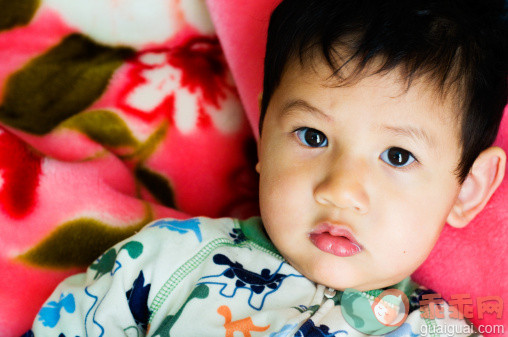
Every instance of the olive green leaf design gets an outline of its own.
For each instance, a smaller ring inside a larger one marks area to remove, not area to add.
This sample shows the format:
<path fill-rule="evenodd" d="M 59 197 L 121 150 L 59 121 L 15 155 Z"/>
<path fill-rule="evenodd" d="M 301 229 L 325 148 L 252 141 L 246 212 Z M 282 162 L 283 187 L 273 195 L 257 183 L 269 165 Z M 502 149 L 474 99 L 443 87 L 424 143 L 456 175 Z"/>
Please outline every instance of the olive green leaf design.
<path fill-rule="evenodd" d="M 57 228 L 51 234 L 25 253 L 15 258 L 22 262 L 43 267 L 56 268 L 85 267 L 89 265 L 93 262 L 107 249 L 111 247 L 115 244 L 131 236 L 149 222 L 153 220 L 153 215 L 147 203 L 147 212 L 145 218 L 138 223 L 127 227 L 113 227 L 99 220 L 90 218 L 82 218 L 70 221 L 63 224 Z"/>
<path fill-rule="evenodd" d="M 167 121 L 163 121 L 160 125 L 144 142 L 140 143 L 136 150 L 133 153 L 120 156 L 122 159 L 142 163 L 146 161 L 155 151 L 160 143 L 164 140 L 167 134 L 169 128 L 169 124 Z"/>
<path fill-rule="evenodd" d="M 173 189 L 171 186 L 169 181 L 163 176 L 157 173 L 152 171 L 145 167 L 140 165 L 136 167 L 134 174 L 137 180 L 141 182 L 148 190 L 162 205 L 176 209 L 175 199 L 174 196 Z"/>
<path fill-rule="evenodd" d="M 22 26 L 28 24 L 31 20 L 38 8 L 40 4 L 40 0 L 0 0 L 1 15 L 0 16 L 0 31 L 7 30 L 14 27 L 18 26 Z"/>
<path fill-rule="evenodd" d="M 72 34 L 63 39 L 59 44 L 48 51 L 32 60 L 20 70 L 10 76 L 6 83 L 3 104 L 0 108 L 0 120 L 6 124 L 30 133 L 41 135 L 47 133 L 64 120 L 82 111 L 100 97 L 105 90 L 114 71 L 127 59 L 134 55 L 134 51 L 128 48 L 103 46 L 96 43 L 85 36 L 78 34 Z"/>
<path fill-rule="evenodd" d="M 77 130 L 85 134 L 91 139 L 104 146 L 118 147 L 119 146 L 138 146 L 138 141 L 132 134 L 125 122 L 117 115 L 111 111 L 103 110 L 95 110 L 91 111 L 82 112 L 64 121 L 60 126 Z"/>
<path fill-rule="evenodd" d="M 134 148 L 132 153 L 124 155 L 119 155 L 121 159 L 137 163 L 134 170 L 134 174 L 138 182 L 142 184 L 162 205 L 176 209 L 174 193 L 170 183 L 166 177 L 143 166 L 145 161 L 147 160 L 167 134 L 168 128 L 168 123 L 164 122 L 148 139 L 143 142 L 138 141 L 133 135 L 125 122 L 113 112 L 105 110 L 95 110 L 82 112 L 70 118 L 62 123 L 59 127 L 74 129 L 86 134 L 89 138 L 104 146 L 118 147 L 121 146 L 130 146 Z"/>

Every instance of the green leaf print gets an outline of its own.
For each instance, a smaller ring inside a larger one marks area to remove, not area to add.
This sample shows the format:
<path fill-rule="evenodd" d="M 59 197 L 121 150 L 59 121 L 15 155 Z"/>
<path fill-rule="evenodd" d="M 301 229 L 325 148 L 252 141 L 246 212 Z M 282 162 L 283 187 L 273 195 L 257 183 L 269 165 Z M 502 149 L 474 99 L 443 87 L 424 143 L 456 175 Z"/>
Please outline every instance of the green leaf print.
<path fill-rule="evenodd" d="M 118 116 L 112 112 L 104 110 L 97 110 L 93 111 L 88 111 L 80 113 L 70 118 L 62 123 L 61 126 L 77 130 L 85 134 L 91 139 L 104 146 L 110 146 L 114 147 L 123 146 L 135 146 L 139 143 L 134 137 L 125 122 Z"/>
<path fill-rule="evenodd" d="M 0 0 L 1 15 L 0 16 L 0 31 L 7 30 L 14 27 L 18 26 L 22 26 L 28 24 L 31 20 L 38 8 L 40 4 L 40 0 Z"/>
<path fill-rule="evenodd" d="M 133 55 L 133 51 L 127 48 L 109 47 L 97 44 L 85 36 L 78 34 L 72 34 L 63 39 L 60 44 L 32 60 L 23 68 L 10 76 L 6 83 L 4 101 L 0 109 L 0 120 L 6 124 L 30 133 L 41 135 L 47 133 L 60 123 L 85 109 L 101 96 L 105 90 L 113 73 L 125 60 Z"/>
<path fill-rule="evenodd" d="M 142 166 L 138 166 L 135 170 L 135 176 L 148 190 L 159 202 L 165 206 L 177 209 L 175 203 L 173 190 L 169 182 L 165 177 Z"/>
<path fill-rule="evenodd" d="M 17 257 L 17 260 L 33 265 L 54 268 L 85 267 L 89 265 L 93 262 L 107 249 L 111 247 L 115 244 L 131 236 L 149 222 L 153 220 L 152 211 L 148 211 L 146 216 L 139 223 L 126 227 L 114 227 L 95 219 L 87 218 L 76 219 L 63 224 L 35 246 L 25 253 Z M 140 253 L 139 246 L 126 244 L 123 248 L 126 249 L 131 258 L 136 258 Z"/>

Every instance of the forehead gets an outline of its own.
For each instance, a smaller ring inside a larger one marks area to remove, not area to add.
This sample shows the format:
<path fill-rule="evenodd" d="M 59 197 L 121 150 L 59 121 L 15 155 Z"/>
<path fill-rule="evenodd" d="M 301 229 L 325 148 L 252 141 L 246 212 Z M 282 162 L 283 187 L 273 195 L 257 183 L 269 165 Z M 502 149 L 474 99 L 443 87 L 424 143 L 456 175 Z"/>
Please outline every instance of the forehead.
<path fill-rule="evenodd" d="M 324 60 L 318 58 L 311 61 L 301 62 L 293 60 L 289 62 L 282 75 L 280 83 L 274 93 L 275 99 L 289 104 L 301 97 L 315 101 L 326 110 L 334 110 L 334 104 L 339 104 L 347 99 L 356 100 L 359 104 L 382 107 L 387 105 L 400 106 L 402 111 L 407 111 L 407 118 L 416 112 L 420 112 L 420 116 L 427 112 L 427 118 L 437 118 L 457 128 L 460 124 L 462 110 L 457 90 L 442 91 L 437 83 L 427 76 L 422 76 L 410 79 L 405 76 L 403 68 L 399 67 L 389 71 L 378 73 L 379 64 L 373 63 L 366 66 L 359 71 L 356 65 L 346 63 L 338 72 L 334 72 Z M 415 111 L 415 106 L 421 107 Z"/>
<path fill-rule="evenodd" d="M 424 144 L 441 156 L 446 153 L 455 157 L 456 152 L 462 150 L 460 110 L 455 103 L 456 99 L 449 95 L 441 95 L 431 81 L 426 81 L 424 77 L 416 79 L 408 86 L 400 71 L 395 70 L 381 74 L 369 73 L 369 68 L 351 80 L 344 82 L 334 76 L 333 72 L 325 62 L 315 62 L 311 65 L 293 61 L 284 72 L 280 83 L 270 100 L 266 116 L 267 122 L 272 125 L 267 132 L 276 132 L 284 126 L 286 122 L 301 124 L 320 129 L 325 125 L 336 130 L 329 134 L 357 136 L 363 133 L 384 135 L 385 139 L 392 136 L 400 140 L 404 139 Z M 310 118 L 314 121 L 309 126 Z M 365 143 L 367 138 L 361 137 Z"/>

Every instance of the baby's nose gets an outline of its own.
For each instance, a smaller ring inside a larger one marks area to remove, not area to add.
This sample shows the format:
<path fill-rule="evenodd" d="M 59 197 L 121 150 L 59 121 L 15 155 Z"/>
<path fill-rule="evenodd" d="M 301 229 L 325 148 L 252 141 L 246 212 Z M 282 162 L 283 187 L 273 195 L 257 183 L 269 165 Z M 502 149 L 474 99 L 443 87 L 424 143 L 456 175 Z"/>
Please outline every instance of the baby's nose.
<path fill-rule="evenodd" d="M 367 175 L 368 173 L 365 165 L 349 163 L 344 163 L 344 161 L 339 161 L 328 167 L 323 177 L 317 184 L 314 190 L 314 199 L 320 204 L 327 206 L 331 206 L 343 209 L 351 209 L 361 214 L 368 213 L 369 199 L 365 186 Z"/>

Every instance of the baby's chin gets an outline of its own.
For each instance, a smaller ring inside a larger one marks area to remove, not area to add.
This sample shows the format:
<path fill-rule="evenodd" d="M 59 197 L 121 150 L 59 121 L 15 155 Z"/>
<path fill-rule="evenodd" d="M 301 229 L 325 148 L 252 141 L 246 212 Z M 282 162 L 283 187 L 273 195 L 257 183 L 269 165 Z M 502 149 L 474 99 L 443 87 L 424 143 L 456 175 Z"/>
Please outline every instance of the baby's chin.
<path fill-rule="evenodd" d="M 358 289 L 357 286 L 362 286 L 357 282 L 353 282 L 353 280 L 348 280 L 348 277 L 344 278 L 345 277 L 338 278 L 326 273 L 319 272 L 314 269 L 315 265 L 308 266 L 304 266 L 293 263 L 292 264 L 290 260 L 286 259 L 297 271 L 309 280 L 317 284 L 340 291 L 343 291 L 349 288 L 353 288 L 357 290 L 363 291 L 362 289 Z"/>
<path fill-rule="evenodd" d="M 384 271 L 388 268 L 373 268 L 372 265 L 379 265 L 379 261 L 372 261 L 368 255 L 365 256 L 360 254 L 350 257 L 339 257 L 319 251 L 315 254 L 300 254 L 293 252 L 280 251 L 287 262 L 301 274 L 311 281 L 339 291 L 343 291 L 347 289 L 354 289 L 358 291 L 365 291 L 384 288 L 394 285 L 398 283 L 410 275 L 410 269 L 399 270 L 398 274 L 389 274 Z"/>
<path fill-rule="evenodd" d="M 308 279 L 315 283 L 340 291 L 344 291 L 347 289 L 354 289 L 358 291 L 366 291 L 388 287 L 395 285 L 407 277 L 396 277 L 376 279 L 371 275 L 363 275 L 356 273 L 342 273 L 338 272 L 334 278 L 333 273 L 328 273 L 320 272 L 312 268 L 308 268 L 293 265 L 293 267 Z"/>

